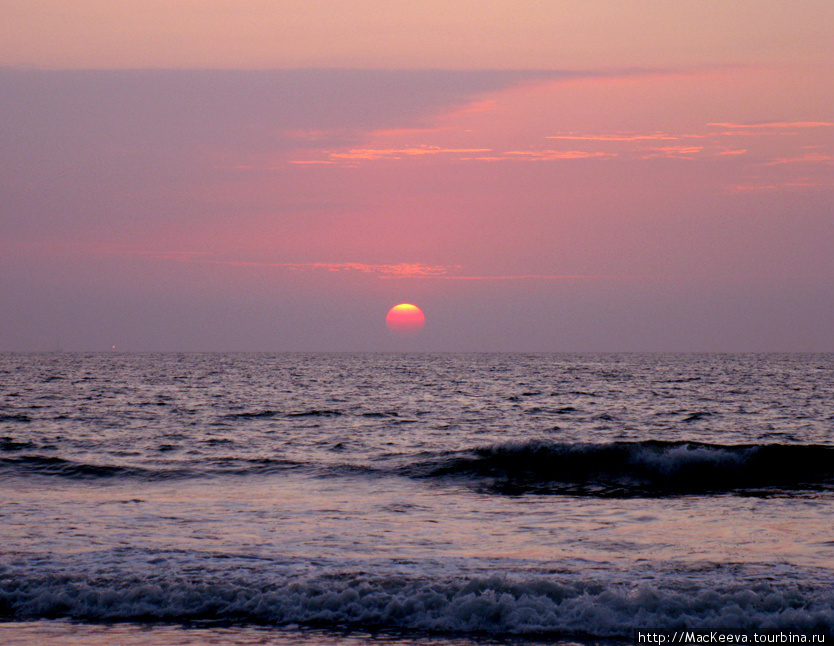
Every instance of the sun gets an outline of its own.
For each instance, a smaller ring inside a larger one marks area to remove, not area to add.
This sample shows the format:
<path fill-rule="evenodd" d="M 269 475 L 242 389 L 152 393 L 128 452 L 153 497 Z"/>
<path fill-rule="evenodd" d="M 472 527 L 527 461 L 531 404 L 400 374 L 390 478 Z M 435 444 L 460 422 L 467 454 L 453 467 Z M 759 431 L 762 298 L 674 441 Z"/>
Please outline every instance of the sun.
<path fill-rule="evenodd" d="M 386 324 L 390 332 L 398 336 L 413 336 L 419 333 L 423 328 L 425 324 L 425 316 L 419 307 L 409 303 L 401 303 L 391 308 L 388 312 L 386 318 Z"/>

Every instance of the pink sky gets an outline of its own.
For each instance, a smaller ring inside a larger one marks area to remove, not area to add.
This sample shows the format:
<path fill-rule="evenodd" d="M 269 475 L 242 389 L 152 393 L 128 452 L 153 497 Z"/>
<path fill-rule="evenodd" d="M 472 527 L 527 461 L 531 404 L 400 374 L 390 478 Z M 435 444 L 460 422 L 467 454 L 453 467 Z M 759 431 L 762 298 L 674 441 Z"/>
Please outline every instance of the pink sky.
<path fill-rule="evenodd" d="M 426 2 L 419 5 L 363 0 L 351 4 L 316 1 L 277 3 L 256 1 L 133 2 L 80 0 L 7 2 L 0 48 L 0 350 L 76 349 L 215 350 L 834 351 L 834 55 L 829 45 L 834 7 L 829 1 L 759 2 Z M 390 337 L 384 315 L 397 302 L 417 303 L 426 313 L 426 328 L 413 340 Z"/>

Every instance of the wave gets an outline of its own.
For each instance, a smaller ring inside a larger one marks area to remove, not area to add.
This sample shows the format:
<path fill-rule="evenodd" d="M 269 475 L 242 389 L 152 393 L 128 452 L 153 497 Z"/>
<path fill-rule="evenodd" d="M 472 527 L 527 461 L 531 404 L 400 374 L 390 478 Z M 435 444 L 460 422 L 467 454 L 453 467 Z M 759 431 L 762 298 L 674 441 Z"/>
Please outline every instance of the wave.
<path fill-rule="evenodd" d="M 201 454 L 188 460 L 143 461 L 136 464 L 113 464 L 91 463 L 32 452 L 34 445 L 0 437 L 0 473 L 25 476 L 36 475 L 75 479 L 122 478 L 148 480 L 280 474 L 291 470 L 303 472 L 312 477 L 369 476 L 405 477 L 435 482 L 464 484 L 485 493 L 517 495 L 526 493 L 613 497 L 663 496 L 730 493 L 745 495 L 770 495 L 834 491 L 834 445 L 764 444 L 727 445 L 692 442 L 641 441 L 602 443 L 561 443 L 544 440 L 496 444 L 451 452 L 432 452 L 415 455 L 396 454 L 347 456 L 344 462 L 318 461 L 312 453 L 298 461 L 277 456 L 252 458 L 235 455 L 233 447 L 228 455 Z M 204 440 L 209 447 L 229 447 L 235 443 L 226 438 Z M 346 444 L 337 441 L 328 452 L 346 453 Z M 159 446 L 160 454 L 172 450 L 168 444 Z"/>
<path fill-rule="evenodd" d="M 467 480 L 483 490 L 505 494 L 539 493 L 614 496 L 651 496 L 723 493 L 766 493 L 830 490 L 834 487 L 834 446 L 770 444 L 725 445 L 690 442 L 639 441 L 596 444 L 586 443 L 562 443 L 537 440 L 485 446 L 425 461 L 406 470 L 414 477 L 440 479 L 454 478 Z"/>
<path fill-rule="evenodd" d="M 0 422 L 18 422 L 27 423 L 32 421 L 32 419 L 29 415 L 23 414 L 6 414 L 0 413 Z"/>
<path fill-rule="evenodd" d="M 0 437 L 0 451 L 11 452 L 37 448 L 37 445 L 29 441 L 19 442 L 10 437 L 6 436 L 4 437 Z"/>
<path fill-rule="evenodd" d="M 638 631 L 794 632 L 829 634 L 834 630 L 834 592 L 828 588 L 809 589 L 807 585 L 757 582 L 697 587 L 691 584 L 600 582 L 543 576 L 529 577 L 502 575 L 438 579 L 406 575 L 373 576 L 365 573 L 295 576 L 231 572 L 207 574 L 140 573 L 87 576 L 41 571 L 27 575 L 9 569 L 0 571 L 0 620 L 69 619 L 79 621 L 128 621 L 142 623 L 211 621 L 279 627 L 298 626 L 498 636 L 540 635 L 589 636 L 600 638 L 630 638 Z"/>
<path fill-rule="evenodd" d="M 122 477 L 150 477 L 152 472 L 146 469 L 134 467 L 111 465 L 102 465 L 82 463 L 51 456 L 33 455 L 10 457 L 0 457 L 0 472 L 5 472 L 59 476 L 74 479 L 88 479 Z"/>
<path fill-rule="evenodd" d="M 263 458 L 254 459 L 224 458 L 205 459 L 197 463 L 154 468 L 123 465 L 93 464 L 64 459 L 52 456 L 34 455 L 23 455 L 11 457 L 0 457 L 0 474 L 29 475 L 59 477 L 75 480 L 117 479 L 121 478 L 151 481 L 208 477 L 228 475 L 239 476 L 269 474 L 298 468 L 303 465 L 290 460 Z"/>
<path fill-rule="evenodd" d="M 248 411 L 233 413 L 224 416 L 228 419 L 248 419 L 269 418 L 278 417 L 284 415 L 281 412 L 272 410 L 261 410 L 257 411 Z"/>
<path fill-rule="evenodd" d="M 344 413 L 337 409 L 310 409 L 312 410 L 299 411 L 287 413 L 286 417 L 292 418 L 297 417 L 327 417 L 340 416 Z"/>
<path fill-rule="evenodd" d="M 225 416 L 228 419 L 247 419 L 270 418 L 284 417 L 288 418 L 309 417 L 331 417 L 343 415 L 342 411 L 335 409 L 309 409 L 311 410 L 295 411 L 285 413 L 280 411 L 272 410 L 267 410 L 247 411 L 232 413 Z"/>

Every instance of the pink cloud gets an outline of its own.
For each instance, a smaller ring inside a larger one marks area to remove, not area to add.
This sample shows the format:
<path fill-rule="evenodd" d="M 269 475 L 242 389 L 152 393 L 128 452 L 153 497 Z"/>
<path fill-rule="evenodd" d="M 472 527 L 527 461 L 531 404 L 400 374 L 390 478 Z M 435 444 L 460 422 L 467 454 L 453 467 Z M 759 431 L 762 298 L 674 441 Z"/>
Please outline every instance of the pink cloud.
<path fill-rule="evenodd" d="M 768 166 L 774 166 L 792 164 L 822 164 L 829 165 L 834 163 L 834 157 L 818 153 L 807 153 L 801 157 L 781 158 L 775 159 L 761 164 L 759 165 Z"/>
<path fill-rule="evenodd" d="M 508 151 L 504 155 L 511 155 L 517 158 L 533 161 L 542 161 L 561 160 L 582 159 L 596 157 L 607 157 L 616 156 L 616 153 L 593 152 L 572 150 L 568 151 L 550 150 L 532 150 L 530 151 Z"/>
<path fill-rule="evenodd" d="M 643 159 L 662 157 L 682 159 L 691 159 L 691 156 L 705 151 L 703 146 L 668 146 L 666 147 L 649 147 L 642 149 L 650 152 L 643 155 Z"/>
<path fill-rule="evenodd" d="M 814 189 L 827 189 L 831 188 L 832 184 L 803 178 L 799 179 L 777 183 L 764 183 L 760 184 L 752 183 L 745 184 L 741 183 L 726 186 L 725 190 L 732 192 L 759 192 L 782 191 Z"/>
<path fill-rule="evenodd" d="M 420 263 L 376 264 L 352 262 L 344 262 L 338 263 L 330 262 L 293 263 L 227 260 L 210 260 L 198 259 L 199 262 L 206 262 L 214 264 L 249 267 L 267 267 L 282 268 L 297 271 L 357 272 L 359 273 L 376 274 L 382 277 L 436 277 L 461 268 L 457 265 L 446 266 L 440 265 L 427 265 Z"/>
<path fill-rule="evenodd" d="M 367 148 L 361 149 L 351 149 L 345 152 L 334 152 L 330 153 L 330 157 L 336 159 L 343 159 L 354 160 L 361 159 L 370 160 L 390 158 L 396 159 L 402 156 L 447 155 L 472 154 L 472 153 L 491 152 L 490 148 L 473 148 L 469 149 L 447 148 L 436 146 L 419 146 L 415 147 L 380 149 Z"/>
<path fill-rule="evenodd" d="M 548 139 L 578 140 L 589 141 L 618 142 L 628 142 L 650 140 L 677 140 L 682 136 L 675 136 L 661 133 L 641 134 L 615 133 L 617 134 L 597 135 L 577 135 L 573 134 L 567 135 L 553 135 L 544 137 Z"/>
<path fill-rule="evenodd" d="M 525 280 L 543 280 L 547 281 L 554 280 L 601 280 L 646 278 L 639 276 L 609 275 L 555 274 L 523 274 L 519 275 L 470 275 L 466 276 L 448 275 L 436 276 L 439 278 L 446 280 L 477 281 L 502 281 Z"/>
<path fill-rule="evenodd" d="M 337 163 L 331 160 L 289 160 L 288 163 L 298 165 L 332 165 Z"/>
<path fill-rule="evenodd" d="M 713 127 L 729 128 L 734 129 L 765 129 L 769 128 L 782 129 L 809 128 L 820 127 L 834 127 L 834 122 L 807 122 L 797 121 L 795 122 L 768 122 L 752 124 L 724 123 L 709 123 L 708 126 Z"/>
<path fill-rule="evenodd" d="M 443 117 L 446 119 L 451 119 L 466 114 L 490 112 L 496 109 L 496 101 L 491 99 L 486 100 L 472 101 L 448 113 Z"/>

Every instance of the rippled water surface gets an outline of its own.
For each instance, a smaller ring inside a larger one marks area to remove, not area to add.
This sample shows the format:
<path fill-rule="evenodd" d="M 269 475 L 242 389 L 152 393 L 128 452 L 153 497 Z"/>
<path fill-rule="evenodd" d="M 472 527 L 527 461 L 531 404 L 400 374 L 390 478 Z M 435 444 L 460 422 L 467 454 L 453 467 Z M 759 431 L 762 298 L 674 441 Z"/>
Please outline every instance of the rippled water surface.
<path fill-rule="evenodd" d="M 720 630 L 830 634 L 834 626 L 834 355 L 665 355 L 9 354 L 0 356 L 0 625 L 3 643 L 96 643 L 116 636 L 125 643 L 177 644 L 194 643 L 466 643 L 486 640 L 551 641 L 632 639 L 637 631 Z"/>

